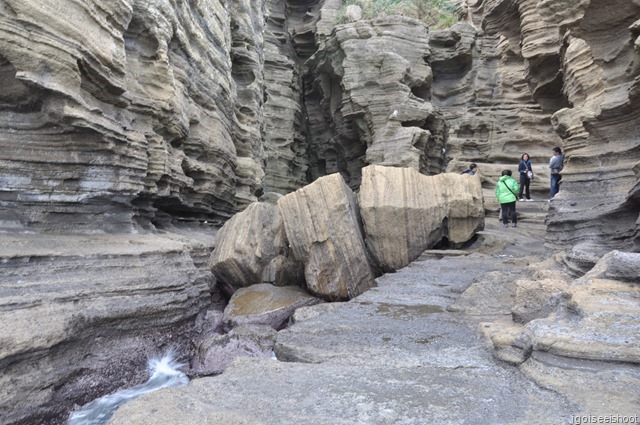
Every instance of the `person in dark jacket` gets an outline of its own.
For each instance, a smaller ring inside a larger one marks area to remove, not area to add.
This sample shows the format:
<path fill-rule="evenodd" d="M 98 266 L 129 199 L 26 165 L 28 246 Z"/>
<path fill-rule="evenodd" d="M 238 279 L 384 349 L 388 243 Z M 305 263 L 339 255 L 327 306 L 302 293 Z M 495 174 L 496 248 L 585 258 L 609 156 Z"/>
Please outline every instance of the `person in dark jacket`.
<path fill-rule="evenodd" d="M 553 155 L 550 160 L 549 166 L 550 170 L 550 198 L 552 198 L 559 192 L 560 186 L 560 181 L 562 177 L 560 173 L 563 168 L 564 157 L 560 148 L 555 146 L 552 150 L 553 151 Z"/>
<path fill-rule="evenodd" d="M 530 159 L 528 154 L 524 153 L 521 157 L 521 160 L 518 166 L 518 169 L 520 177 L 520 188 L 518 196 L 518 200 L 523 201 L 525 200 L 525 195 L 527 201 L 531 201 L 530 190 L 530 184 L 533 173 Z"/>
<path fill-rule="evenodd" d="M 516 203 L 517 197 L 516 195 L 519 190 L 519 185 L 517 181 L 511 177 L 512 173 L 511 170 L 505 170 L 500 174 L 502 174 L 496 185 L 496 197 L 501 206 L 501 214 L 503 227 L 508 227 L 508 217 L 511 216 L 513 227 L 517 227 Z"/>
<path fill-rule="evenodd" d="M 477 174 L 478 168 L 477 164 L 473 163 L 471 163 L 468 169 L 463 171 L 462 174 L 466 174 L 473 175 Z"/>

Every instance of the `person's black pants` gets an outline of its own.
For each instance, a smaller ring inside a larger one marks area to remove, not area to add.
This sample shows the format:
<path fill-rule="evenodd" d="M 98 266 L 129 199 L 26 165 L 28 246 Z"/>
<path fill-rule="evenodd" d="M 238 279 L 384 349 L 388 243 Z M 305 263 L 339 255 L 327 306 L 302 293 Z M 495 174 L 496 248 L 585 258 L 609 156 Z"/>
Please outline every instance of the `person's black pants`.
<path fill-rule="evenodd" d="M 523 198 L 523 192 L 525 192 L 526 198 L 527 199 L 531 199 L 530 194 L 530 180 L 527 176 L 526 173 L 520 173 L 520 187 L 519 191 L 518 198 Z"/>
<path fill-rule="evenodd" d="M 515 225 L 517 223 L 516 204 L 515 200 L 514 202 L 507 203 L 501 204 L 501 215 L 503 224 L 508 224 L 508 218 L 510 214 L 511 216 L 512 221 Z"/>

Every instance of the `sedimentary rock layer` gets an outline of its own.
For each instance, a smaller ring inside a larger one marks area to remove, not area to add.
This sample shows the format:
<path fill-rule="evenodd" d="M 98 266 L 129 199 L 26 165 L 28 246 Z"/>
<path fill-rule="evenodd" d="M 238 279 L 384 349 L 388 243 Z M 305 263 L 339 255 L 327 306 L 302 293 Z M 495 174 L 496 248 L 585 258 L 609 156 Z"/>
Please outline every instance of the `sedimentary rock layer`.
<path fill-rule="evenodd" d="M 499 41 L 493 62 L 494 76 L 499 82 L 505 74 L 503 64 L 521 64 L 514 74 L 523 84 L 514 85 L 522 95 L 527 95 L 542 108 L 543 113 L 520 122 L 520 129 L 535 126 L 535 131 L 526 131 L 527 149 L 534 159 L 534 169 L 542 178 L 533 183 L 535 189 L 544 188 L 547 182 L 546 159 L 539 149 L 555 143 L 564 149 L 566 157 L 561 194 L 550 210 L 548 242 L 558 248 L 573 248 L 566 258 L 572 268 L 585 272 L 610 248 L 637 249 L 637 221 L 640 208 L 633 191 L 638 184 L 637 164 L 639 159 L 637 139 L 631 130 L 637 122 L 638 54 L 633 45 L 638 36 L 637 17 L 640 5 L 636 2 L 605 2 L 584 1 L 568 2 L 562 6 L 528 1 L 483 1 L 470 8 L 470 18 L 485 29 L 483 44 L 490 38 Z M 495 130 L 486 133 L 492 144 L 500 137 L 512 137 L 513 131 Z M 492 89 L 492 105 L 505 105 L 495 94 L 501 93 Z M 557 134 L 556 138 L 550 135 L 548 121 Z M 436 65 L 432 64 L 437 77 Z M 483 48 L 484 54 L 491 52 Z"/>
<path fill-rule="evenodd" d="M 4 235 L 0 247 L 0 273 L 2 277 L 0 296 L 0 383 L 0 415 L 3 423 L 54 423 L 73 407 L 125 385 L 146 380 L 145 372 L 147 359 L 172 346 L 182 357 L 189 354 L 189 340 L 193 337 L 195 317 L 210 304 L 210 287 L 213 283 L 211 274 L 195 265 L 188 251 L 211 250 L 211 240 L 207 244 L 188 242 L 178 235 L 155 236 L 129 235 L 59 236 L 55 238 L 36 235 Z"/>
<path fill-rule="evenodd" d="M 346 300 L 358 295 L 372 286 L 374 277 L 363 238 L 361 222 L 354 194 L 346 185 L 341 175 L 336 173 L 319 179 L 299 190 L 283 197 L 277 202 L 282 214 L 288 240 L 294 257 L 304 264 L 306 284 L 311 293 L 327 300 Z"/>
<path fill-rule="evenodd" d="M 437 128 L 438 116 L 429 100 L 432 76 L 428 61 L 430 54 L 427 29 L 420 21 L 396 16 L 370 21 L 363 21 L 338 26 L 331 36 L 325 36 L 319 49 L 307 63 L 311 77 L 305 83 L 305 101 L 310 120 L 311 176 L 315 177 L 334 172 L 341 172 L 352 189 L 359 186 L 361 168 L 369 163 L 410 167 L 425 172 L 438 172 L 442 169 L 443 128 Z"/>
<path fill-rule="evenodd" d="M 0 79 L 3 88 L 0 100 L 0 167 L 4 170 L 0 179 L 0 228 L 20 229 L 26 227 L 54 230 L 122 231 L 168 219 L 222 221 L 255 200 L 262 188 L 267 152 L 272 176 L 266 184 L 285 193 L 302 185 L 306 168 L 300 133 L 300 103 L 296 96 L 297 75 L 280 6 L 270 3 L 267 11 L 262 3 L 245 0 L 228 4 L 214 0 L 194 3 L 173 2 L 168 0 L 85 3 L 66 1 L 43 5 L 37 2 L 6 0 L 0 6 Z M 265 18 L 270 23 L 265 33 Z"/>

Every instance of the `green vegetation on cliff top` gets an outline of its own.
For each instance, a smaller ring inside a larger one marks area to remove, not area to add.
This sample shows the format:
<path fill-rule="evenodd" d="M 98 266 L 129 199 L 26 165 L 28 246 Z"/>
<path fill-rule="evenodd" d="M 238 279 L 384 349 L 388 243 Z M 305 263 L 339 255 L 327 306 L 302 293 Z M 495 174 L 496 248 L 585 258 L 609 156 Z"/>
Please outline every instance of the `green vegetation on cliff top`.
<path fill-rule="evenodd" d="M 363 19 L 374 19 L 380 17 L 392 15 L 402 15 L 421 20 L 428 26 L 435 29 L 447 28 L 458 22 L 457 7 L 452 0 L 345 0 L 336 20 L 336 24 L 347 23 L 346 8 L 351 5 L 358 5 L 362 10 Z"/>

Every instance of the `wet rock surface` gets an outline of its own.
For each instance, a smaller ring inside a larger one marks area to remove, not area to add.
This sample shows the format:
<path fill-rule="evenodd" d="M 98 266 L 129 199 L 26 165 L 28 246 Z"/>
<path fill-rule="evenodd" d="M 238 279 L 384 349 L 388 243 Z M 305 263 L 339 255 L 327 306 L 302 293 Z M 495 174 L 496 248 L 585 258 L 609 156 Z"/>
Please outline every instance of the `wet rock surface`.
<path fill-rule="evenodd" d="M 236 291 L 225 308 L 223 320 L 226 326 L 231 329 L 241 324 L 254 324 L 267 325 L 277 330 L 282 328 L 297 308 L 312 305 L 323 301 L 312 296 L 302 289 L 296 286 L 277 287 L 270 284 L 258 284 Z"/>

